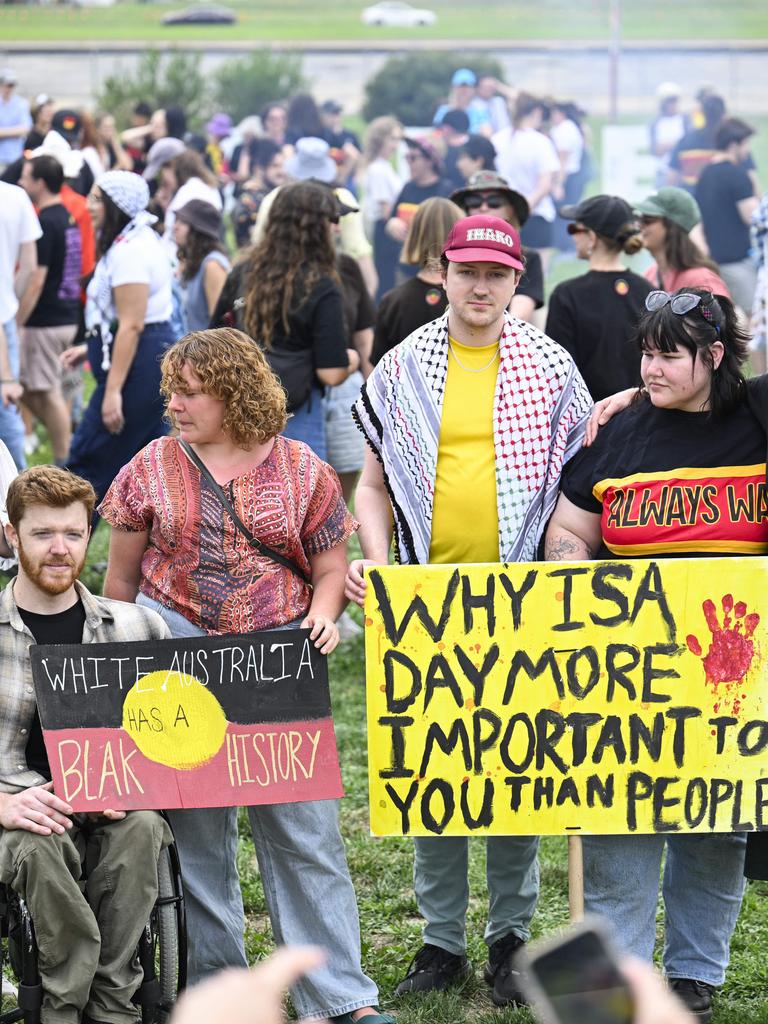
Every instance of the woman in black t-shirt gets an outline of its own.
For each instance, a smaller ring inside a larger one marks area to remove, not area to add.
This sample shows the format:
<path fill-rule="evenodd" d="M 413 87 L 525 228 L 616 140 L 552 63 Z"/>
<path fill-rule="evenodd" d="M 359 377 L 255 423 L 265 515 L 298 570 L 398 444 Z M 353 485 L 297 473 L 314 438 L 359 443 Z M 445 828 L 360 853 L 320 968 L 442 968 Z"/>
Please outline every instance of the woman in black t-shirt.
<path fill-rule="evenodd" d="M 574 240 L 578 257 L 589 262 L 588 273 L 558 284 L 550 298 L 545 333 L 559 343 L 571 354 L 595 402 L 639 382 L 639 355 L 632 339 L 643 310 L 643 302 L 652 285 L 624 265 L 623 254 L 634 254 L 643 248 L 639 225 L 629 204 L 619 197 L 600 195 L 585 200 L 574 206 L 563 206 L 558 213 L 570 222 L 568 229 Z"/>
<path fill-rule="evenodd" d="M 667 555 L 758 554 L 768 553 L 768 509 L 764 500 L 767 436 L 749 408 L 741 368 L 747 356 L 747 337 L 738 326 L 731 302 L 699 288 L 674 293 L 653 291 L 645 301 L 648 312 L 638 327 L 642 346 L 641 374 L 647 392 L 601 429 L 593 446 L 580 452 L 565 468 L 558 503 L 546 533 L 546 559 L 560 560 Z M 745 835 L 696 833 L 583 837 L 586 909 L 610 917 L 623 944 L 639 957 L 652 958 L 661 861 L 666 846 L 663 890 L 666 914 L 665 969 L 673 987 L 701 1021 L 710 1021 L 713 990 L 723 983 L 731 938 L 742 900 Z"/>
<path fill-rule="evenodd" d="M 361 365 L 357 351 L 348 349 L 340 282 L 331 230 L 343 211 L 332 190 L 320 183 L 306 181 L 281 187 L 272 205 L 262 241 L 230 272 L 211 320 L 211 327 L 234 326 L 243 330 L 263 348 L 272 369 L 280 379 L 286 391 L 290 418 L 283 435 L 306 442 L 322 460 L 327 455 L 321 386 L 337 386 Z"/>
<path fill-rule="evenodd" d="M 384 295 L 377 312 L 371 361 L 374 365 L 392 348 L 420 327 L 442 316 L 447 306 L 447 298 L 443 289 L 439 259 L 445 239 L 453 226 L 463 215 L 462 210 L 450 200 L 433 196 L 420 205 L 413 218 L 403 247 L 403 259 L 407 264 L 419 268 L 416 274 Z"/>

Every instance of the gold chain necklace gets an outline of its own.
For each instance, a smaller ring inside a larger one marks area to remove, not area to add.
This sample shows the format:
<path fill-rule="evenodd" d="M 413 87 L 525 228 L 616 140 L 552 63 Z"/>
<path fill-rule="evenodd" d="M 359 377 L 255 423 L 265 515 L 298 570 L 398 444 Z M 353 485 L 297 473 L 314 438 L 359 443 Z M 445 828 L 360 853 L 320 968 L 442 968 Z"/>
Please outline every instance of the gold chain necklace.
<path fill-rule="evenodd" d="M 498 343 L 496 344 L 494 352 L 489 362 L 478 368 L 467 367 L 459 358 L 451 342 L 449 340 L 449 348 L 455 360 L 460 367 L 467 372 L 474 373 L 479 373 L 483 372 L 491 366 L 495 361 L 498 355 L 499 349 Z"/>

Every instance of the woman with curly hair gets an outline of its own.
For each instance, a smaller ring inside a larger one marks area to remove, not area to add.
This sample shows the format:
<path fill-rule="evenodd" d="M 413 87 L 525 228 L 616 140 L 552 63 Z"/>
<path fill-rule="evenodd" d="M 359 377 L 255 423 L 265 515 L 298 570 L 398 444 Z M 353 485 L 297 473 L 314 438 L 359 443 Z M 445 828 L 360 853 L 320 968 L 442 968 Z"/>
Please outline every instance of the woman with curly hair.
<path fill-rule="evenodd" d="M 189 334 L 167 352 L 162 363 L 162 387 L 168 415 L 179 434 L 150 443 L 120 471 L 99 510 L 113 528 L 104 594 L 157 610 L 175 637 L 239 634 L 295 626 L 310 629 L 312 642 L 325 655 L 339 643 L 335 620 L 344 606 L 345 542 L 357 525 L 345 507 L 337 475 L 304 444 L 280 436 L 286 421 L 285 395 L 259 348 L 238 330 L 220 329 Z M 300 1018 L 331 1017 L 346 1024 L 361 1018 L 369 1024 L 390 1024 L 375 1011 L 377 987 L 361 970 L 358 913 L 339 829 L 337 802 L 325 800 L 249 807 L 248 812 L 276 941 L 281 944 L 316 944 L 328 950 L 327 964 L 296 984 L 291 994 Z M 184 871 L 189 947 L 189 982 L 227 965 L 245 965 L 243 908 L 236 867 L 237 808 L 213 808 L 169 812 Z M 239 521 L 226 508 L 212 481 L 222 488 Z M 262 545 L 249 544 L 246 531 Z"/>
<path fill-rule="evenodd" d="M 230 273 L 211 321 L 212 326 L 237 326 L 261 346 L 270 365 L 286 389 L 289 420 L 284 435 L 307 443 L 322 459 L 326 454 L 321 386 L 337 386 L 359 367 L 359 354 L 347 347 L 341 288 L 331 230 L 345 210 L 329 188 L 319 183 L 301 182 L 281 187 L 272 205 L 262 241 Z"/>

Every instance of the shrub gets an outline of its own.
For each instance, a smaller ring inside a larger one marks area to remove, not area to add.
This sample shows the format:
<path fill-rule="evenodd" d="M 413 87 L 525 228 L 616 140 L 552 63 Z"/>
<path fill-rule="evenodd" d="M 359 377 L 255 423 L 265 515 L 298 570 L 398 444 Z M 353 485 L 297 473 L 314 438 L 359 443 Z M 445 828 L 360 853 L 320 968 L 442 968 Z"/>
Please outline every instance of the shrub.
<path fill-rule="evenodd" d="M 207 82 L 200 69 L 200 55 L 187 52 L 164 53 L 153 48 L 142 55 L 137 68 L 133 73 L 122 72 L 108 77 L 96 98 L 98 109 L 112 113 L 121 127 L 129 125 L 131 109 L 139 101 L 144 101 L 157 108 L 172 104 L 180 105 L 185 111 L 191 127 L 199 126 L 209 112 L 210 107 Z"/>
<path fill-rule="evenodd" d="M 249 115 L 258 114 L 266 103 L 285 98 L 306 87 L 301 71 L 301 58 L 292 54 L 279 54 L 258 50 L 246 57 L 227 61 L 219 67 L 215 74 L 214 94 L 217 108 L 226 111 L 236 122 Z"/>
<path fill-rule="evenodd" d="M 366 84 L 366 101 L 362 111 L 366 122 L 383 115 L 396 115 L 404 125 L 431 125 L 435 109 L 449 95 L 451 75 L 460 67 L 469 67 L 477 74 L 491 74 L 502 81 L 503 77 L 500 61 L 486 55 L 439 51 L 427 53 L 417 53 L 393 57 Z"/>

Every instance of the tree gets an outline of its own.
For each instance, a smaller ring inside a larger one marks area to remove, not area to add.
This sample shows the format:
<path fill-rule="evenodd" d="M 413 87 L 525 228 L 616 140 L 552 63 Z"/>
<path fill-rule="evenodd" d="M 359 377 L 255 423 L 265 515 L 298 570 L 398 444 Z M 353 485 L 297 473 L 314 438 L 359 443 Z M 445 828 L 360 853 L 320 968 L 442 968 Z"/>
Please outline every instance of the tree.
<path fill-rule="evenodd" d="M 136 69 L 132 74 L 123 72 L 107 77 L 97 98 L 98 109 L 114 114 L 119 125 L 125 127 L 129 123 L 131 109 L 139 101 L 144 101 L 157 108 L 173 105 L 181 106 L 186 112 L 190 126 L 199 126 L 210 112 L 207 81 L 200 69 L 200 55 L 187 52 L 164 53 L 154 48 L 143 54 Z"/>
<path fill-rule="evenodd" d="M 228 112 L 235 122 L 247 116 L 258 114 L 267 103 L 288 97 L 306 87 L 301 71 L 301 58 L 292 54 L 277 54 L 258 49 L 246 57 L 227 61 L 219 67 L 215 74 L 214 94 L 217 107 Z"/>
<path fill-rule="evenodd" d="M 449 96 L 451 75 L 457 68 L 466 67 L 472 69 L 477 75 L 490 74 L 503 81 L 502 67 L 499 61 L 486 55 L 440 51 L 393 57 L 366 84 L 366 101 L 362 111 L 366 122 L 383 115 L 394 115 L 405 125 L 430 125 L 438 104 Z"/>

